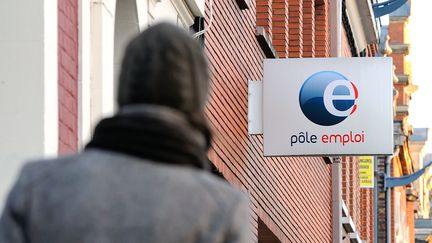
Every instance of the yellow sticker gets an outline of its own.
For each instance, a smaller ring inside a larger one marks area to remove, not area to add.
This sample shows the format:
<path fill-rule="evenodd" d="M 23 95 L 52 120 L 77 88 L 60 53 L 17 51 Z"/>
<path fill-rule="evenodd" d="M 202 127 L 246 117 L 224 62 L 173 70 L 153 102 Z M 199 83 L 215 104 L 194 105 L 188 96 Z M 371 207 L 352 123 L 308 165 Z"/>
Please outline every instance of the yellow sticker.
<path fill-rule="evenodd" d="M 373 188 L 374 186 L 374 161 L 373 156 L 359 156 L 359 171 L 360 187 L 363 188 Z"/>

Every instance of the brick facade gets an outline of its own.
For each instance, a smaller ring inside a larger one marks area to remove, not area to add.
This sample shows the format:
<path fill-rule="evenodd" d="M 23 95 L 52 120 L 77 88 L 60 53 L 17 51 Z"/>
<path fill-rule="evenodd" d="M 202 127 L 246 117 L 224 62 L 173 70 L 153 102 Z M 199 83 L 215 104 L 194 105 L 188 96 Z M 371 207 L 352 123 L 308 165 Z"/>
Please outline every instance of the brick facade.
<path fill-rule="evenodd" d="M 256 26 L 263 26 L 267 33 L 271 38 L 272 28 L 272 2 L 267 0 L 256 0 Z"/>
<path fill-rule="evenodd" d="M 289 0 L 289 21 L 288 19 L 289 25 L 289 57 L 293 58 L 297 57 L 303 57 L 303 30 L 304 32 L 303 25 L 303 0 Z"/>
<path fill-rule="evenodd" d="M 389 37 L 390 35 L 390 41 L 389 39 L 390 44 L 396 43 L 397 44 L 401 44 L 405 42 L 405 40 L 404 29 L 406 28 L 406 24 L 405 21 L 396 21 L 398 22 L 393 22 L 393 23 L 389 25 L 388 32 Z"/>
<path fill-rule="evenodd" d="M 360 219 L 359 230 L 361 234 L 361 239 L 366 241 L 367 242 L 373 242 L 374 234 L 374 218 L 373 205 L 374 201 L 373 194 L 373 188 L 361 188 L 360 191 L 360 213 L 361 211 Z"/>
<path fill-rule="evenodd" d="M 396 112 L 395 121 L 401 124 L 401 129 L 400 133 L 404 135 L 404 143 L 399 146 L 399 152 L 392 160 L 391 176 L 399 177 L 411 174 L 414 170 L 413 162 L 410 155 L 410 149 L 408 145 L 407 137 L 410 136 L 412 131 L 409 128 L 408 117 L 408 113 L 404 112 L 398 112 L 398 107 L 408 107 L 412 95 L 410 80 L 411 71 L 408 63 L 406 59 L 407 51 L 405 51 L 399 46 L 404 46 L 409 44 L 407 24 L 409 20 L 409 16 L 395 17 L 391 16 L 388 28 L 390 38 L 389 43 L 393 50 L 391 55 L 395 69 L 395 74 L 399 76 L 407 76 L 409 81 L 403 81 L 399 80 L 393 87 L 399 92 L 396 101 Z M 407 195 L 407 189 L 412 187 L 411 183 L 409 185 L 392 188 L 391 207 L 392 212 L 391 225 L 391 241 L 396 242 L 401 239 L 407 242 L 414 242 L 414 203 L 409 201 Z"/>
<path fill-rule="evenodd" d="M 78 133 L 78 110 L 77 106 L 78 94 L 78 23 L 78 0 L 58 0 L 58 85 L 59 117 L 59 140 L 58 142 L 59 154 L 69 153 L 77 151 Z"/>
<path fill-rule="evenodd" d="M 273 44 L 274 48 L 277 52 L 279 57 L 283 58 L 287 57 L 288 53 L 288 0 L 272 0 L 272 12 L 273 10 L 272 19 L 272 30 Z"/>
<path fill-rule="evenodd" d="M 252 205 L 255 242 L 263 239 L 258 230 L 260 224 L 265 224 L 266 228 L 281 242 L 331 242 L 331 173 L 330 166 L 325 164 L 322 157 L 263 158 L 263 136 L 247 136 L 247 86 L 248 80 L 262 80 L 264 55 L 254 35 L 256 26 L 262 26 L 267 30 L 279 57 L 285 57 L 289 55 L 302 56 L 307 45 L 308 55 L 312 55 L 316 43 L 320 44 L 317 53 L 322 56 L 328 55 L 329 41 L 326 26 L 327 4 L 322 3 L 320 13 L 314 13 L 315 4 L 302 5 L 303 1 L 280 0 L 272 1 L 259 0 L 250 2 L 250 9 L 241 11 L 234 1 L 213 0 L 214 19 L 210 31 L 206 33 L 205 44 L 211 66 L 213 80 L 211 96 L 207 114 L 216 135 L 209 158 L 230 182 L 239 186 L 250 195 Z M 320 35 L 309 35 L 307 41 L 302 33 L 315 33 L 314 26 L 320 27 Z M 320 23 L 314 22 L 315 15 Z M 296 28 L 292 27 L 287 23 L 293 23 Z"/>
<path fill-rule="evenodd" d="M 315 22 L 315 1 L 311 0 L 303 0 L 303 57 L 314 57 L 315 55 Z"/>
<path fill-rule="evenodd" d="M 314 34 L 314 48 L 316 57 L 328 57 L 329 55 L 330 47 L 328 25 L 329 25 L 328 14 L 328 5 L 329 5 L 327 1 L 316 1 L 314 8 L 314 17 L 315 21 L 314 26 L 315 29 Z"/>
<path fill-rule="evenodd" d="M 350 215 L 356 226 L 358 231 L 361 231 L 360 204 L 360 199 L 359 174 L 358 161 L 356 157 L 344 157 L 342 161 L 342 197 L 345 202 L 348 209 Z"/>

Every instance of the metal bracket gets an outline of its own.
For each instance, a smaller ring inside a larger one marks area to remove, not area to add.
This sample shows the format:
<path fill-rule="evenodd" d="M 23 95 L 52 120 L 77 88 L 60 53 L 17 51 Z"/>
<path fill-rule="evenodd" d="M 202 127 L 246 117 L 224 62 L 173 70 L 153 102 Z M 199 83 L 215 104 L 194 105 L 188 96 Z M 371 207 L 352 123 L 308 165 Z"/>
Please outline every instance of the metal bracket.
<path fill-rule="evenodd" d="M 248 131 L 249 135 L 258 135 L 263 134 L 263 81 L 253 81 L 249 80 L 248 83 Z"/>
<path fill-rule="evenodd" d="M 236 1 L 238 5 L 241 10 L 249 9 L 249 7 L 250 3 L 251 5 L 250 0 L 236 0 Z"/>
<path fill-rule="evenodd" d="M 424 166 L 424 167 L 413 173 L 412 174 L 399 177 L 391 177 L 385 176 L 384 181 L 384 187 L 386 188 L 390 188 L 407 185 L 412 182 L 419 178 L 425 172 L 428 167 L 432 165 L 432 161 L 428 161 Z"/>
<path fill-rule="evenodd" d="M 380 3 L 374 4 L 373 7 L 375 18 L 378 18 L 391 13 L 392 12 L 393 12 L 399 8 L 409 0 L 388 0 L 388 1 Z"/>

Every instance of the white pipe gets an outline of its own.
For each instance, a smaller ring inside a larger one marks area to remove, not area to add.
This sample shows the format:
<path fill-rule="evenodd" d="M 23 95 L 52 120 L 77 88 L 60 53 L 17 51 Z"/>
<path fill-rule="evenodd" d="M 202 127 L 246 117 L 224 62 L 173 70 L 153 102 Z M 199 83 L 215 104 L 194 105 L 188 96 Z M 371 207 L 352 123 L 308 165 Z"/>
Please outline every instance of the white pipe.
<path fill-rule="evenodd" d="M 391 194 L 392 188 L 386 188 L 386 241 L 387 243 L 391 243 L 391 225 L 390 220 L 391 222 L 391 211 L 390 213 L 391 207 Z M 391 160 L 392 156 L 387 156 L 386 159 L 386 171 L 385 175 L 387 176 L 391 176 L 391 171 L 390 173 L 391 167 Z"/>
<path fill-rule="evenodd" d="M 332 230 L 332 243 L 338 243 L 342 242 L 342 178 L 341 167 L 342 157 L 334 157 L 332 165 Z M 329 15 L 330 45 L 330 55 L 333 57 L 341 57 L 342 21 L 342 0 L 329 0 Z"/>
<path fill-rule="evenodd" d="M 333 57 L 341 57 L 342 55 L 341 49 L 342 37 L 342 0 L 330 0 L 329 3 L 329 19 L 330 41 L 330 55 Z"/>

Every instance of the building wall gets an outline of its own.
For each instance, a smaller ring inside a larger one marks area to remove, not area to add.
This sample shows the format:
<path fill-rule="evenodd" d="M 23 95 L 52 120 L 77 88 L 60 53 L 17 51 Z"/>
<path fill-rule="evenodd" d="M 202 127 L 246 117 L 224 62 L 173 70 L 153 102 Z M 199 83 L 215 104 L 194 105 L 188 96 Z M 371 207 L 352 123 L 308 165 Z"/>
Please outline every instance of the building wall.
<path fill-rule="evenodd" d="M 391 43 L 395 43 L 400 44 L 405 43 L 405 37 L 404 33 L 405 27 L 406 26 L 405 21 L 399 21 L 395 22 L 394 20 L 393 24 L 389 25 L 389 30 L 388 28 L 390 38 L 389 42 Z"/>
<path fill-rule="evenodd" d="M 362 232 L 361 217 L 361 207 L 360 203 L 361 201 L 361 197 L 359 181 L 359 170 L 358 161 L 356 157 L 344 157 L 342 164 L 342 197 L 345 202 L 348 209 L 349 213 L 357 228 L 356 229 L 357 231 Z"/>
<path fill-rule="evenodd" d="M 415 235 L 414 228 L 415 230 L 414 217 L 415 202 L 407 201 L 406 203 L 407 217 L 407 228 L 408 238 L 411 242 L 415 240 Z"/>
<path fill-rule="evenodd" d="M 59 133 L 58 144 L 59 154 L 76 152 L 78 148 L 78 60 L 78 0 L 58 0 L 58 101 L 59 105 L 58 108 L 59 120 L 58 125 Z"/>
<path fill-rule="evenodd" d="M 429 178 L 427 170 L 420 178 L 413 183 L 414 188 L 418 194 L 418 200 L 414 206 L 417 211 L 416 214 L 416 218 L 429 218 L 429 211 L 430 207 L 429 198 L 429 191 L 427 187 L 427 182 Z M 425 154 L 424 146 L 426 141 L 410 141 L 409 145 L 410 147 L 411 155 L 413 162 L 416 171 L 424 167 L 424 163 L 423 158 Z"/>
<path fill-rule="evenodd" d="M 374 206 L 373 208 L 374 201 L 373 192 L 373 188 L 361 188 L 360 191 L 360 225 L 359 223 L 360 228 L 359 230 L 361 234 L 361 239 L 367 242 L 371 242 L 372 243 L 374 238 L 374 211 L 373 213 Z"/>
<path fill-rule="evenodd" d="M 58 128 L 57 90 L 57 1 L 49 0 L 24 0 L 22 1 L 0 1 L 0 110 L 1 115 L 0 138 L 0 159 L 1 163 L 0 176 L 0 212 L 3 208 L 3 202 L 23 163 L 31 159 L 57 155 Z"/>
<path fill-rule="evenodd" d="M 314 35 L 314 46 L 315 54 L 314 52 L 315 57 L 329 57 L 330 53 L 329 29 L 329 6 L 328 1 L 315 1 L 314 14 L 313 14 L 315 21 L 314 26 L 315 30 Z"/>
<path fill-rule="evenodd" d="M 392 188 L 392 200 L 391 205 L 392 219 L 391 228 L 392 242 L 398 243 L 401 242 L 411 242 L 408 233 L 407 235 L 408 219 L 409 214 L 408 210 L 406 196 L 406 187 L 405 186 L 399 187 Z M 392 160 L 392 172 L 391 177 L 399 177 L 403 175 L 401 164 L 399 157 Z"/>
<path fill-rule="evenodd" d="M 392 242 L 414 242 L 414 203 L 407 200 L 406 189 L 412 187 L 411 183 L 410 185 L 392 188 L 392 211 L 391 234 Z M 395 121 L 400 122 L 402 126 L 401 132 L 405 137 L 404 144 L 400 146 L 399 152 L 392 160 L 392 172 L 391 176 L 399 177 L 413 173 L 414 168 L 410 153 L 411 153 L 407 138 L 412 132 L 408 120 L 408 113 L 396 109 Z M 396 102 L 396 107 L 408 107 L 412 92 L 414 90 L 410 83 L 411 68 L 404 52 L 396 48 L 391 55 L 395 69 L 395 73 L 399 75 L 408 75 L 408 82 L 397 82 L 394 86 L 398 92 L 398 96 Z M 404 44 L 409 44 L 410 40 L 409 35 L 408 28 L 409 15 L 400 17 L 390 16 L 389 31 L 390 41 L 389 39 L 390 46 Z"/>
<path fill-rule="evenodd" d="M 301 157 L 289 158 L 263 158 L 263 136 L 247 136 L 247 80 L 262 80 L 264 55 L 254 36 L 256 25 L 265 27 L 272 39 L 279 56 L 286 56 L 302 49 L 289 44 L 297 40 L 293 35 L 302 39 L 300 24 L 294 21 L 302 21 L 306 7 L 299 5 L 292 1 L 292 9 L 287 9 L 287 1 L 257 1 L 250 1 L 250 9 L 241 11 L 235 1 L 213 0 L 213 21 L 212 26 L 205 36 L 205 44 L 211 66 L 213 80 L 211 96 L 207 114 L 214 130 L 215 138 L 209 158 L 230 182 L 239 186 L 250 195 L 253 212 L 255 242 L 257 238 L 258 217 L 281 242 L 331 242 L 331 175 L 330 168 L 320 157 L 310 158 Z M 327 53 L 328 41 L 320 28 L 320 55 Z M 297 26 L 288 30 L 288 22 Z M 209 1 L 207 1 L 206 14 L 208 20 Z M 289 35 L 288 45 L 282 37 Z M 326 19 L 322 11 L 319 19 Z"/>

